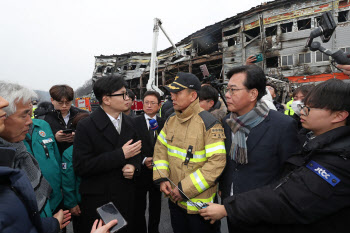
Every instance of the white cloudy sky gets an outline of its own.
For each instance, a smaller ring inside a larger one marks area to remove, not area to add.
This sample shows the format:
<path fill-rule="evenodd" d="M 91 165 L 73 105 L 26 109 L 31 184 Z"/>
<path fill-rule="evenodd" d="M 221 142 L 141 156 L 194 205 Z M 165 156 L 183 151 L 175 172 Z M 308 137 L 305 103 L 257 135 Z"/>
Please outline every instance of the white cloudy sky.
<path fill-rule="evenodd" d="M 94 56 L 104 54 L 104 55 L 119 54 L 130 52 L 150 52 L 152 46 L 153 18 L 158 17 L 163 21 L 163 26 L 175 44 L 176 43 L 196 31 L 267 1 L 257 0 L 179 0 L 175 1 L 161 0 L 137 0 L 1 0 L 0 6 L 0 79 L 18 83 L 34 89 L 47 90 L 54 84 L 67 84 L 76 89 L 92 76 L 94 65 Z M 158 50 L 167 48 L 171 45 L 160 31 Z"/>

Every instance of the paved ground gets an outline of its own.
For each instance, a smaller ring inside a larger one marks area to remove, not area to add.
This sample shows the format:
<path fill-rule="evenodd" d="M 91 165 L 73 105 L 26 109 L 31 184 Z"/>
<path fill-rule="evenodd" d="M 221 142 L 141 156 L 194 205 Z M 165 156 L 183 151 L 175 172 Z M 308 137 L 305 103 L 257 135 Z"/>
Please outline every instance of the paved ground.
<path fill-rule="evenodd" d="M 173 233 L 170 220 L 170 214 L 168 206 L 168 199 L 166 198 L 162 198 L 162 210 L 160 224 L 159 229 L 160 233 Z M 221 221 L 221 233 L 226 233 L 228 232 L 226 218 Z M 73 233 L 72 227 L 70 223 L 67 228 L 67 233 Z M 148 218 L 148 214 L 147 213 L 146 218 Z"/>

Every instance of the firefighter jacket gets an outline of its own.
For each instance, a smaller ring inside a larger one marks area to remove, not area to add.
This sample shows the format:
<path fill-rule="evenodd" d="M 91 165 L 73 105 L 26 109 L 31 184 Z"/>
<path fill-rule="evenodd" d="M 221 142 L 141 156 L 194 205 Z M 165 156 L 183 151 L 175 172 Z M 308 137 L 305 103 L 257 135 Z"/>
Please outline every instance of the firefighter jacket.
<path fill-rule="evenodd" d="M 180 188 L 191 201 L 184 199 L 176 204 L 183 208 L 187 209 L 187 213 L 192 214 L 198 213 L 198 208 L 193 203 L 199 204 L 204 203 L 213 202 L 217 189 L 217 182 L 218 178 L 222 173 L 226 163 L 226 152 L 224 143 L 225 135 L 222 127 L 215 117 L 208 112 L 200 108 L 198 99 L 192 103 L 181 113 L 177 111 L 169 117 L 157 139 L 153 158 L 154 162 L 153 173 L 153 180 L 156 182 L 166 181 L 166 176 Z M 186 157 L 191 157 L 186 166 Z M 188 149 L 192 147 L 192 153 L 188 153 Z"/>

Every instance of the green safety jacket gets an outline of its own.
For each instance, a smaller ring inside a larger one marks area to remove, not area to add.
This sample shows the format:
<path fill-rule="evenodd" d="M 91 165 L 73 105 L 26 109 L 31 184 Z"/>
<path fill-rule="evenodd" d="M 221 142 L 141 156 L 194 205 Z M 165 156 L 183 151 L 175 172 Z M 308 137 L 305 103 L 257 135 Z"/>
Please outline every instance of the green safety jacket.
<path fill-rule="evenodd" d="M 38 119 L 33 119 L 32 129 L 32 133 L 27 133 L 24 142 L 28 152 L 32 154 L 38 162 L 43 175 L 49 183 L 53 190 L 49 200 L 51 212 L 52 212 L 56 209 L 63 199 L 61 188 L 61 184 L 62 182 L 60 165 L 61 163 L 61 157 L 53 134 L 49 124 L 46 121 Z M 48 212 L 44 216 L 48 215 Z M 45 207 L 45 212 L 47 209 Z"/>
<path fill-rule="evenodd" d="M 63 152 L 62 159 L 62 190 L 64 197 L 64 206 L 69 209 L 73 208 L 81 202 L 81 196 L 79 192 L 79 188 L 81 180 L 80 176 L 76 176 L 74 172 L 72 154 L 73 156 L 73 145 L 72 145 Z"/>

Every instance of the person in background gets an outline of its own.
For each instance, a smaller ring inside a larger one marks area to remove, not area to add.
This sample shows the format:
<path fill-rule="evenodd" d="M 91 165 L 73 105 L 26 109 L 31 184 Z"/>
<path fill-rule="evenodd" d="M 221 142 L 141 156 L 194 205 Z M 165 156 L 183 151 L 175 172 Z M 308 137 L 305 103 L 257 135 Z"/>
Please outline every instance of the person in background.
<path fill-rule="evenodd" d="M 219 181 L 219 189 L 222 193 L 221 196 L 224 201 L 231 196 L 264 186 L 277 180 L 282 170 L 282 166 L 289 157 L 300 148 L 297 136 L 296 122 L 289 117 L 276 111 L 270 110 L 265 103 L 260 100 L 266 93 L 266 77 L 263 70 L 259 66 L 250 65 L 233 68 L 227 74 L 229 81 L 227 86 L 226 99 L 230 113 L 224 118 L 223 123 L 226 137 L 225 144 L 227 155 L 227 161 L 225 170 Z M 236 227 L 229 230 L 232 232 L 241 230 Z"/>
<path fill-rule="evenodd" d="M 59 210 L 51 219 L 52 213 L 50 206 L 49 198 L 52 190 L 47 180 L 43 177 L 37 161 L 27 150 L 23 142 L 32 122 L 31 116 L 32 110 L 32 106 L 31 99 L 38 97 L 34 92 L 17 84 L 0 81 L 0 92 L 2 96 L 8 100 L 8 106 L 3 109 L 6 114 L 1 114 L 0 124 L 3 123 L 0 134 L 0 147 L 8 152 L 6 157 L 3 153 L 0 158 L 4 160 L 8 168 L 16 170 L 11 173 L 7 168 L 2 175 L 8 176 L 13 184 L 16 195 L 20 200 L 23 196 L 30 199 L 23 199 L 32 205 L 26 206 L 28 211 L 30 211 L 30 218 L 37 223 L 39 214 L 43 217 L 49 217 L 44 219 L 46 225 L 43 227 L 47 228 L 47 232 L 57 232 L 69 223 L 70 215 L 67 211 Z M 29 178 L 31 188 L 27 184 Z M 1 212 L 8 209 L 0 208 Z M 27 178 L 22 178 L 24 173 Z M 3 222 L 7 222 L 10 219 L 7 219 Z M 16 215 L 15 219 L 19 218 Z"/>
<path fill-rule="evenodd" d="M 56 140 L 60 153 L 61 154 L 69 147 L 73 144 L 74 137 L 75 133 L 64 133 L 63 130 L 68 129 L 72 129 L 72 122 L 76 114 L 80 112 L 84 112 L 84 110 L 72 106 L 72 101 L 74 97 L 74 91 L 70 86 L 66 85 L 55 85 L 50 88 L 49 92 L 51 97 L 51 102 L 53 106 L 54 111 L 49 111 L 45 113 L 44 117 L 40 117 L 49 123 Z"/>
<path fill-rule="evenodd" d="M 171 95 L 169 94 L 167 94 L 165 98 L 165 100 L 162 106 L 161 107 L 159 116 L 165 119 L 167 119 L 167 117 L 165 115 L 168 110 L 172 108 L 173 108 L 172 100 L 171 99 Z"/>
<path fill-rule="evenodd" d="M 205 219 L 209 219 L 213 222 L 227 216 L 232 228 L 245 228 L 249 226 L 254 227 L 255 232 L 306 232 L 313 233 L 348 232 L 350 227 L 349 217 L 350 213 L 350 176 L 349 172 L 350 168 L 350 85 L 340 80 L 331 79 L 314 87 L 304 99 L 304 104 L 299 105 L 303 127 L 310 130 L 308 137 L 301 151 L 288 159 L 285 164 L 283 174 L 279 180 L 270 185 L 243 193 L 234 195 L 224 200 L 224 205 L 209 204 L 207 208 L 199 211 Z M 229 232 L 247 232 L 243 230 Z"/>
<path fill-rule="evenodd" d="M 125 83 L 123 77 L 119 76 L 110 76 L 98 79 L 93 86 L 94 93 L 101 106 L 88 116 L 80 121 L 77 126 L 73 149 L 73 166 L 76 175 L 81 177 L 81 182 L 79 190 L 81 195 L 80 214 L 80 222 L 82 222 L 81 233 L 90 232 L 92 222 L 97 218 L 96 208 L 112 201 L 129 224 L 119 232 L 131 232 L 135 224 L 134 219 L 134 209 L 136 186 L 134 178 L 139 172 L 141 168 L 141 142 L 138 138 L 137 130 L 134 125 L 134 119 L 122 113 L 128 109 L 129 97 L 125 87 Z"/>
<path fill-rule="evenodd" d="M 29 132 L 25 136 L 23 142 L 26 147 L 28 152 L 35 157 L 39 164 L 40 169 L 42 173 L 45 178 L 49 183 L 52 189 L 52 192 L 50 198 L 50 202 L 51 212 L 54 213 L 63 207 L 63 198 L 61 190 L 62 186 L 61 171 L 60 164 L 61 166 L 61 156 L 53 133 L 51 129 L 49 124 L 45 121 L 40 119 L 32 119 L 32 123 L 29 127 Z"/>
<path fill-rule="evenodd" d="M 123 112 L 126 116 L 127 115 L 131 117 L 135 117 L 136 116 L 135 112 L 131 109 L 134 104 L 135 99 L 135 95 L 131 89 L 127 89 L 128 95 L 129 95 L 129 99 L 127 100 L 128 106 L 128 110 L 127 110 Z"/>
<path fill-rule="evenodd" d="M 69 210 L 72 215 L 73 228 L 74 232 L 79 233 L 80 231 L 79 227 L 82 223 L 79 222 L 80 218 L 79 217 L 81 213 L 80 207 L 79 205 L 81 201 L 81 196 L 79 192 L 80 181 L 81 183 L 80 177 L 76 176 L 74 171 L 73 164 L 73 144 L 63 152 L 62 157 L 61 169 L 62 175 L 62 191 L 64 198 L 64 207 Z M 72 128 L 75 129 L 79 121 L 89 116 L 89 113 L 85 112 L 81 112 L 76 115 L 72 123 Z"/>
<path fill-rule="evenodd" d="M 135 219 L 137 223 L 135 227 L 135 232 L 140 233 L 159 233 L 159 226 L 161 210 L 161 194 L 159 186 L 154 184 L 152 179 L 153 171 L 153 156 L 154 148 L 158 135 L 163 127 L 165 122 L 166 121 L 156 115 L 161 107 L 161 99 L 160 94 L 154 91 L 146 91 L 143 97 L 143 106 L 144 114 L 135 117 L 135 127 L 138 131 L 142 145 L 141 151 L 142 165 L 140 175 L 136 179 L 137 193 L 136 191 L 135 212 L 136 217 Z M 148 194 L 149 212 L 148 225 L 146 222 L 145 214 L 147 202 L 147 192 Z M 150 123 L 150 119 L 156 120 L 158 126 L 157 130 L 152 130 Z"/>
<path fill-rule="evenodd" d="M 311 85 L 307 84 L 309 85 L 303 85 L 297 88 L 293 91 L 293 101 L 291 105 L 291 107 L 294 112 L 294 113 L 292 116 L 293 120 L 294 118 L 298 125 L 298 131 L 302 129 L 302 126 L 300 120 L 300 112 L 298 109 L 298 104 L 302 104 L 305 97 L 312 89 L 314 86 L 315 85 Z"/>
<path fill-rule="evenodd" d="M 285 110 L 283 105 L 277 101 L 277 90 L 276 86 L 272 83 L 267 83 L 266 86 L 271 95 L 273 100 L 273 104 L 275 105 L 277 111 L 283 113 L 284 113 Z"/>
<path fill-rule="evenodd" d="M 220 101 L 219 100 L 219 94 L 217 90 L 211 86 L 209 85 L 202 85 L 202 86 L 199 92 L 199 103 L 200 107 L 209 112 L 217 119 L 221 122 L 224 117 L 226 116 L 227 112 L 227 108 L 226 108 L 224 103 Z"/>
<path fill-rule="evenodd" d="M 52 102 L 44 101 L 39 103 L 37 108 L 34 111 L 33 115 L 35 119 L 44 119 L 46 114 L 49 112 L 51 112 L 55 111 L 54 108 L 54 106 L 50 103 Z"/>
<path fill-rule="evenodd" d="M 32 102 L 33 107 L 32 110 L 32 118 L 31 116 L 32 120 L 34 117 L 34 113 L 35 111 L 38 107 L 38 102 L 40 102 L 36 99 L 33 99 Z"/>

